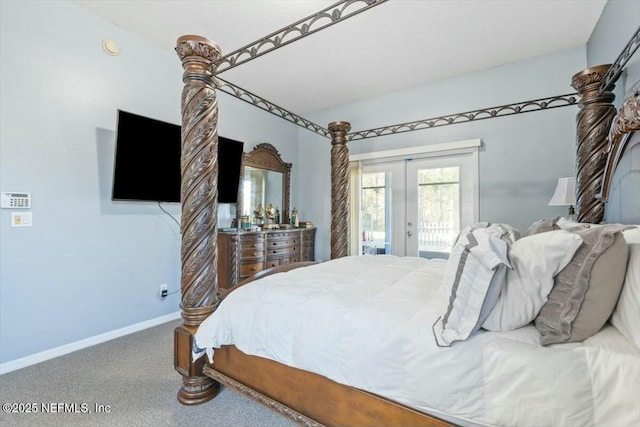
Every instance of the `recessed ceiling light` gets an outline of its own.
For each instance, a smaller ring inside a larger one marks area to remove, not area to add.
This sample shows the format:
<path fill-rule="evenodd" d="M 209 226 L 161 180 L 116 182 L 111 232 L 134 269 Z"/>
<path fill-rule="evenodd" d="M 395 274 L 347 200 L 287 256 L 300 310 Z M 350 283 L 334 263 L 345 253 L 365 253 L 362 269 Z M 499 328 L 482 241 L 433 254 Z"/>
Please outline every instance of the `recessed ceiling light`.
<path fill-rule="evenodd" d="M 120 50 L 118 45 L 114 40 L 108 39 L 104 39 L 102 43 L 103 48 L 106 53 L 113 56 L 117 56 L 118 55 Z"/>

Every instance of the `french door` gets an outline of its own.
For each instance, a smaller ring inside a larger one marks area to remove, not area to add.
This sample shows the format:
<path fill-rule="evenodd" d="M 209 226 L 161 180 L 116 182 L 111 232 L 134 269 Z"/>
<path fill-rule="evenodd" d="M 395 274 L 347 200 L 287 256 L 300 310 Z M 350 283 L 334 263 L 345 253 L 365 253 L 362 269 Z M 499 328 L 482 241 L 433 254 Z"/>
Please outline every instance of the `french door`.
<path fill-rule="evenodd" d="M 402 256 L 418 256 L 428 258 L 447 256 L 460 229 L 478 220 L 477 154 L 473 153 L 388 161 L 384 160 L 363 163 L 361 170 L 360 236 L 362 254 L 392 254 Z"/>

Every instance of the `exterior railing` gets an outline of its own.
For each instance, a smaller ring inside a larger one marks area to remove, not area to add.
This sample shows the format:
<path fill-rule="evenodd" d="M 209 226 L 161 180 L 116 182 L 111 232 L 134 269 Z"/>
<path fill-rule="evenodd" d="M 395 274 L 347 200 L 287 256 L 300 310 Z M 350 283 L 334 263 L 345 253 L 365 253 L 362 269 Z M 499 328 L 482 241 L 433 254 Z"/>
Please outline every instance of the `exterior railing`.
<path fill-rule="evenodd" d="M 453 222 L 420 222 L 418 229 L 418 243 L 420 251 L 449 251 L 451 248 L 458 233 L 458 227 Z"/>

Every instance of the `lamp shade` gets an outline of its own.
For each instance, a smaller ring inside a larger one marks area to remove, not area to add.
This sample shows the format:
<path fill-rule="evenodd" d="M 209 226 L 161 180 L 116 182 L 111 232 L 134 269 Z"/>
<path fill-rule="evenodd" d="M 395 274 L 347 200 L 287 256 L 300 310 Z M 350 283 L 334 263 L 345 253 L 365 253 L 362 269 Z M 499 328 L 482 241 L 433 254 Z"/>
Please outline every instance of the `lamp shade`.
<path fill-rule="evenodd" d="M 564 177 L 558 179 L 557 186 L 553 195 L 548 205 L 551 206 L 570 206 L 576 204 L 576 198 L 575 191 L 576 177 Z"/>

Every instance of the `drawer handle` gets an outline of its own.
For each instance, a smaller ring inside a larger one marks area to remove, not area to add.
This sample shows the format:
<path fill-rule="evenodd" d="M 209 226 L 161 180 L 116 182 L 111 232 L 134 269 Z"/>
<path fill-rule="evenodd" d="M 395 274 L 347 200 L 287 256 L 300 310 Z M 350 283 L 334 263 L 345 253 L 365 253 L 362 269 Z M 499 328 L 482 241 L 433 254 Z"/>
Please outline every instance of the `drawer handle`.
<path fill-rule="evenodd" d="M 258 269 L 255 267 L 251 267 L 251 271 L 255 271 Z"/>

